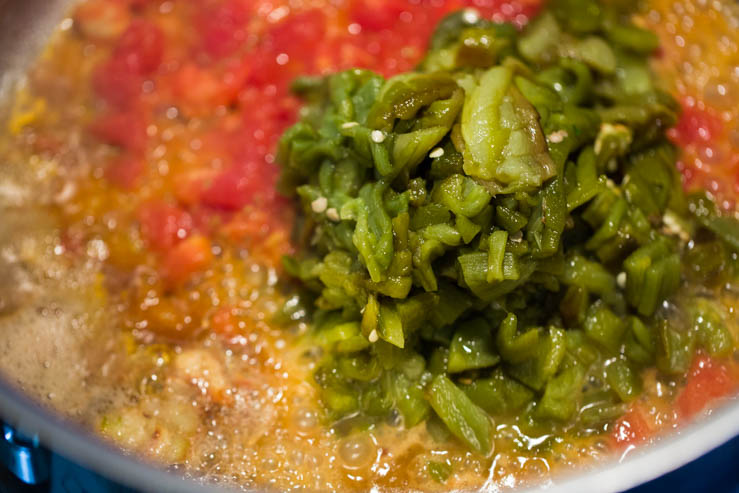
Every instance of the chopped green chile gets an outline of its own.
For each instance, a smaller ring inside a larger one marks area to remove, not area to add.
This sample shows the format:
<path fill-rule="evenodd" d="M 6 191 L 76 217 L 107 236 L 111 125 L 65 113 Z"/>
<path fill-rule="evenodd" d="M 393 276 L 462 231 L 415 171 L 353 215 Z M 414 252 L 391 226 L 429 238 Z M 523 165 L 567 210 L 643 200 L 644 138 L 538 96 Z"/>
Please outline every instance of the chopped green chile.
<path fill-rule="evenodd" d="M 731 249 L 719 240 L 712 240 L 706 242 L 694 243 L 688 247 L 686 254 L 682 259 L 685 273 L 690 281 L 710 285 L 724 277 L 726 273 L 731 270 L 732 263 L 731 258 Z"/>
<path fill-rule="evenodd" d="M 488 182 L 493 190 L 512 192 L 534 190 L 555 173 L 554 166 L 548 154 L 536 112 L 530 104 L 512 84 L 513 71 L 506 67 L 501 66 L 492 68 L 481 77 L 479 83 L 468 95 L 462 112 L 461 129 L 465 144 L 465 159 L 464 170 L 468 175 Z"/>
<path fill-rule="evenodd" d="M 500 369 L 495 369 L 489 378 L 481 378 L 461 387 L 472 401 L 493 416 L 504 416 L 513 414 L 523 409 L 534 397 L 534 392 L 524 385 L 509 377 Z"/>
<path fill-rule="evenodd" d="M 713 301 L 703 298 L 696 298 L 688 305 L 688 311 L 690 319 L 696 334 L 697 342 L 713 356 L 721 357 L 729 355 L 734 346 L 734 342 L 731 333 L 727 327 L 725 318 L 722 313 L 720 308 Z"/>
<path fill-rule="evenodd" d="M 579 365 L 574 365 L 565 369 L 554 377 L 548 380 L 542 397 L 538 404 L 536 412 L 540 417 L 565 421 L 570 419 L 577 413 L 579 397 L 585 374 L 584 369 Z"/>
<path fill-rule="evenodd" d="M 605 400 L 602 402 L 589 403 L 582 406 L 578 419 L 579 422 L 584 428 L 597 429 L 606 424 L 614 421 L 624 414 L 626 408 L 624 403 L 615 403 Z"/>
<path fill-rule="evenodd" d="M 590 69 L 583 63 L 573 59 L 563 58 L 558 66 L 549 68 L 537 75 L 537 81 L 547 86 L 559 94 L 564 103 L 579 104 L 588 99 L 592 91 L 592 75 Z"/>
<path fill-rule="evenodd" d="M 561 29 L 556 19 L 552 13 L 545 12 L 540 15 L 531 23 L 530 28 L 518 39 L 518 49 L 521 54 L 527 61 L 534 62 L 543 62 L 554 57 L 561 33 Z"/>
<path fill-rule="evenodd" d="M 496 222 L 511 234 L 518 232 L 528 223 L 528 218 L 523 214 L 515 210 L 512 210 L 504 206 L 498 205 L 496 208 Z"/>
<path fill-rule="evenodd" d="M 568 30 L 576 34 L 585 34 L 597 31 L 601 25 L 603 12 L 603 8 L 597 3 L 587 0 L 562 0 L 553 4 L 552 11 L 557 20 L 568 28 Z"/>
<path fill-rule="evenodd" d="M 505 279 L 504 270 L 504 261 L 506 244 L 508 236 L 507 231 L 501 231 L 494 231 L 489 237 L 488 256 L 487 282 L 491 283 L 497 281 L 501 281 Z"/>
<path fill-rule="evenodd" d="M 483 455 L 488 455 L 492 452 L 493 442 L 493 430 L 492 423 L 488 414 L 470 400 L 468 396 L 448 378 L 442 375 L 436 375 L 429 386 L 429 403 L 439 417 L 446 425 L 452 434 L 471 448 Z"/>
<path fill-rule="evenodd" d="M 482 227 L 478 224 L 474 222 L 466 217 L 462 215 L 458 215 L 455 219 L 455 227 L 461 236 L 464 243 L 469 244 L 477 235 L 481 231 Z"/>
<path fill-rule="evenodd" d="M 608 351 L 612 353 L 617 352 L 627 326 L 623 319 L 614 313 L 603 302 L 596 302 L 591 305 L 587 312 L 584 324 L 584 330 L 588 337 Z"/>
<path fill-rule="evenodd" d="M 661 238 L 635 251 L 624 262 L 624 268 L 627 276 L 626 285 L 626 295 L 629 302 L 642 315 L 652 315 L 661 302 L 672 294 L 677 288 L 679 283 L 681 266 L 679 257 L 676 253 L 672 253 L 672 247 L 668 241 Z"/>
<path fill-rule="evenodd" d="M 575 329 L 571 329 L 566 332 L 566 346 L 568 354 L 584 365 L 589 366 L 601 359 L 602 353 L 598 348 L 587 336 L 583 330 Z"/>
<path fill-rule="evenodd" d="M 417 382 L 411 381 L 406 375 L 400 374 L 394 377 L 388 385 L 391 389 L 390 394 L 395 400 L 395 406 L 403 417 L 405 426 L 412 427 L 426 419 L 430 411 L 430 407 L 425 398 L 423 385 Z"/>
<path fill-rule="evenodd" d="M 690 210 L 697 219 L 700 224 L 715 234 L 727 244 L 735 250 L 739 250 L 739 222 L 735 216 L 725 215 L 720 214 L 716 206 L 707 194 L 697 194 L 690 197 L 689 204 Z"/>
<path fill-rule="evenodd" d="M 392 242 L 393 236 L 391 219 L 385 208 L 382 197 L 384 191 L 381 183 L 374 185 L 368 184 L 363 186 L 359 193 L 359 198 L 352 203 L 355 207 L 353 215 L 356 219 L 356 225 L 352 239 L 366 266 L 371 279 L 376 282 L 380 281 L 384 272 L 389 266 L 392 260 L 393 250 Z"/>
<path fill-rule="evenodd" d="M 386 341 L 400 348 L 404 348 L 404 338 L 403 327 L 401 319 L 396 308 L 388 304 L 380 304 L 378 320 L 379 336 Z"/>
<path fill-rule="evenodd" d="M 448 373 L 458 373 L 466 370 L 484 368 L 494 366 L 500 361 L 500 356 L 496 353 L 490 326 L 482 319 L 475 319 L 461 324 L 455 333 L 450 346 L 447 367 Z"/>
<path fill-rule="evenodd" d="M 452 472 L 452 467 L 445 462 L 433 461 L 428 461 L 426 466 L 428 471 L 431 478 L 440 483 L 444 483 L 450 476 Z"/>
<path fill-rule="evenodd" d="M 570 285 L 560 303 L 560 313 L 568 327 L 580 327 L 585 320 L 587 309 L 589 305 L 589 295 L 587 290 L 581 286 Z"/>
<path fill-rule="evenodd" d="M 480 213 L 489 202 L 491 197 L 488 191 L 482 186 L 478 184 L 472 179 L 463 175 L 455 174 L 438 183 L 432 193 L 432 199 L 445 206 L 451 211 L 458 215 L 465 216 L 469 218 L 473 217 Z"/>
<path fill-rule="evenodd" d="M 656 363 L 659 370 L 667 374 L 674 375 L 683 374 L 689 369 L 692 359 L 695 342 L 695 334 L 690 330 L 666 319 L 660 319 L 657 323 L 657 344 Z"/>
<path fill-rule="evenodd" d="M 517 332 L 517 319 L 515 315 L 511 313 L 500 324 L 496 338 L 497 346 L 504 360 L 509 363 L 521 363 L 535 357 L 539 338 L 539 329 L 535 328 L 531 329 L 519 334 Z"/>
<path fill-rule="evenodd" d="M 544 337 L 540 337 L 536 349 L 535 356 L 521 363 L 509 366 L 508 370 L 511 376 L 530 388 L 539 391 L 543 389 L 548 381 L 554 376 L 566 354 L 566 340 L 564 330 L 552 327 L 548 329 L 548 334 Z"/>
<path fill-rule="evenodd" d="M 448 372 L 449 350 L 443 347 L 436 347 L 433 351 L 429 357 L 428 370 L 433 374 L 440 374 Z"/>
<path fill-rule="evenodd" d="M 654 360 L 656 347 L 655 332 L 652 328 L 647 325 L 638 317 L 632 316 L 629 321 L 629 328 L 626 336 L 625 343 L 624 353 L 633 363 L 644 366 L 654 363 Z"/>
<path fill-rule="evenodd" d="M 617 289 L 616 277 L 601 264 L 595 261 L 590 260 L 580 255 L 576 254 L 566 260 L 564 270 L 562 277 L 562 282 L 568 285 L 581 287 L 588 291 L 598 295 L 605 301 L 613 305 L 618 305 L 621 301 L 621 295 Z"/>
<path fill-rule="evenodd" d="M 641 393 L 642 387 L 641 379 L 639 375 L 625 359 L 616 359 L 606 366 L 606 379 L 610 386 L 618 395 L 623 402 L 628 402 L 634 399 Z"/>
<path fill-rule="evenodd" d="M 617 61 L 615 56 L 613 50 L 606 41 L 599 37 L 595 36 L 589 36 L 577 42 L 574 48 L 574 52 L 579 59 L 596 70 L 605 74 L 611 74 L 617 69 Z"/>
<path fill-rule="evenodd" d="M 608 39 L 619 47 L 635 52 L 648 54 L 654 52 L 658 47 L 659 40 L 653 32 L 640 28 L 632 24 L 620 25 L 609 21 L 606 25 L 606 30 Z"/>
<path fill-rule="evenodd" d="M 413 117 L 424 107 L 439 100 L 450 98 L 457 88 L 457 84 L 449 74 L 439 73 L 426 74 L 414 73 L 409 73 L 396 76 L 386 82 L 382 87 L 368 114 L 367 121 L 369 127 L 381 130 L 391 130 L 396 119 L 407 120 Z"/>
<path fill-rule="evenodd" d="M 399 419 L 406 428 L 425 422 L 426 431 L 439 443 L 454 437 L 476 452 L 487 456 L 493 448 L 493 421 L 500 417 L 544 436 L 569 425 L 586 432 L 606 429 L 642 391 L 643 371 L 656 367 L 658 379 L 685 376 L 698 349 L 718 358 L 729 357 L 737 346 L 728 327 L 730 314 L 716 296 L 739 277 L 739 220 L 720 210 L 706 193 L 685 197 L 676 164 L 677 153 L 664 132 L 677 121 L 679 107 L 650 73 L 648 56 L 656 50 L 655 36 L 629 21 L 630 6 L 579 0 L 554 0 L 522 30 L 458 12 L 441 21 L 417 70 L 386 79 L 364 69 L 296 80 L 295 91 L 306 103 L 304 117 L 281 136 L 277 158 L 282 167 L 280 188 L 299 208 L 296 256 L 284 259 L 286 290 L 295 289 L 279 317 L 309 325 L 306 343 L 318 347 L 315 376 L 328 420 L 359 420 L 366 426 Z M 449 463 L 430 461 L 427 473 L 442 484 L 450 475 Z"/>

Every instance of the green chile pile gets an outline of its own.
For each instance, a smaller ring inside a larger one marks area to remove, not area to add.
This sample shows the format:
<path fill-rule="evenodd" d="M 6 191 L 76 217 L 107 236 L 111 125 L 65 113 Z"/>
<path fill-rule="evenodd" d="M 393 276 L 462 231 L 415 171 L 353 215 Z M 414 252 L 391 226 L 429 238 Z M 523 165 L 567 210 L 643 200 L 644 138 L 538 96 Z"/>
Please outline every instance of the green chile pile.
<path fill-rule="evenodd" d="M 423 422 L 438 441 L 455 437 L 483 455 L 491 453 L 494 431 L 491 417 L 513 419 L 528 433 L 541 434 L 576 426 L 586 432 L 601 433 L 642 390 L 641 369 L 655 365 L 666 378 L 685 374 L 697 347 L 721 357 L 735 347 L 716 293 L 736 278 L 739 225 L 734 217 L 719 214 L 708 195 L 685 197 L 675 165 L 676 152 L 663 133 L 677 121 L 678 104 L 653 80 L 647 57 L 657 49 L 657 37 L 630 22 L 630 6 L 616 3 L 607 6 L 588 0 L 553 1 L 524 31 L 478 18 L 473 10 L 454 13 L 438 25 L 427 55 L 416 71 L 389 78 L 361 69 L 296 80 L 294 90 L 306 101 L 301 120 L 283 135 L 279 150 L 283 192 L 298 198 L 303 212 L 296 232 L 301 253 L 284 263 L 298 291 L 283 309 L 287 318 L 311 322 L 310 341 L 322 349 L 316 377 L 328 418 L 366 424 L 396 418 L 409 428 Z"/>

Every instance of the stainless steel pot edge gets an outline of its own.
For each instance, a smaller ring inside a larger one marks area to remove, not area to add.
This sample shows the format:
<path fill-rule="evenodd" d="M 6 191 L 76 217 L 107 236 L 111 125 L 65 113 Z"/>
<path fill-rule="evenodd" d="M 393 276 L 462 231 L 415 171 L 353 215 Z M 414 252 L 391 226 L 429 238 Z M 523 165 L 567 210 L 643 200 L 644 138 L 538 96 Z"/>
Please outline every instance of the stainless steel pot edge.
<path fill-rule="evenodd" d="M 0 0 L 0 109 L 8 100 L 8 96 L 13 91 L 18 80 L 22 80 L 24 71 L 36 58 L 46 44 L 51 34 L 58 25 L 64 14 L 75 0 Z"/>

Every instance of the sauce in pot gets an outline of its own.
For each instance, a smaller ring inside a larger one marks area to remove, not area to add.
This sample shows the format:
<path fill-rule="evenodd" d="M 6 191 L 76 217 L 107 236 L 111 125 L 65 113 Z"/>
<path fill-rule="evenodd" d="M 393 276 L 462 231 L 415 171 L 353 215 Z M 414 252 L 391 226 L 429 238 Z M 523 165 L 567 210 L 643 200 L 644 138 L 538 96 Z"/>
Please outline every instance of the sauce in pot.
<path fill-rule="evenodd" d="M 300 74 L 324 74 L 354 67 L 370 68 L 386 76 L 411 70 L 424 56 L 429 37 L 441 17 L 456 9 L 472 7 L 483 17 L 524 26 L 539 8 L 538 0 L 297 0 L 87 0 L 71 12 L 17 94 L 9 123 L 1 138 L 2 152 L 21 162 L 48 164 L 53 181 L 60 227 L 54 253 L 70 264 L 85 263 L 100 273 L 100 298 L 115 335 L 102 374 L 122 394 L 81 414 L 85 422 L 124 447 L 193 476 L 239 485 L 312 490 L 442 490 L 477 487 L 508 488 L 548 481 L 552 474 L 628 452 L 710 409 L 720 398 L 735 395 L 739 381 L 739 352 L 725 359 L 698 354 L 685 378 L 665 378 L 647 369 L 643 392 L 616 421 L 598 429 L 573 429 L 531 436 L 504 419 L 496 422 L 495 452 L 482 458 L 458 442 L 435 442 L 423 424 L 406 430 L 395 420 L 370 426 L 363 433 L 348 433 L 350 423 L 327 423 L 312 376 L 319 358 L 305 336 L 310 328 L 303 322 L 279 317 L 291 295 L 281 287 L 282 255 L 294 253 L 292 204 L 277 192 L 276 146 L 281 133 L 299 118 L 301 104 L 288 88 Z M 732 211 L 739 186 L 739 70 L 736 6 L 730 2 L 653 0 L 636 21 L 658 33 L 662 45 L 654 66 L 684 107 L 681 119 L 668 135 L 682 150 L 679 166 L 687 188 L 706 187 Z M 720 292 L 733 341 L 739 341 L 735 312 L 738 291 L 733 284 Z"/>

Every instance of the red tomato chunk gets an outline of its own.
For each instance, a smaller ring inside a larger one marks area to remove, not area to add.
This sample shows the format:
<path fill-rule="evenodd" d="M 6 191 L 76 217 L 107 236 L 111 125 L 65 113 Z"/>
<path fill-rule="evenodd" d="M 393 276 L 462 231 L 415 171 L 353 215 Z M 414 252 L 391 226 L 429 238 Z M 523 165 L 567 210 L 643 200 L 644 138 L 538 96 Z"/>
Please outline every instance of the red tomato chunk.
<path fill-rule="evenodd" d="M 124 66 L 129 72 L 143 76 L 149 75 L 156 70 L 161 63 L 164 49 L 164 36 L 158 27 L 150 22 L 142 20 L 135 20 L 123 34 L 119 40 L 113 53 L 113 57 L 121 60 Z"/>
<path fill-rule="evenodd" d="M 726 365 L 706 355 L 699 355 L 694 361 L 688 376 L 686 385 L 676 400 L 677 411 L 682 419 L 690 419 L 701 413 L 717 400 L 730 395 L 737 390 L 737 384 Z"/>
<path fill-rule="evenodd" d="M 166 254 L 163 260 L 161 270 L 164 277 L 174 286 L 180 285 L 190 279 L 194 274 L 204 270 L 211 264 L 213 257 L 211 250 L 211 243 L 209 239 L 201 235 L 195 235 L 183 241 Z"/>
<path fill-rule="evenodd" d="M 636 445 L 645 441 L 651 437 L 652 431 L 649 425 L 643 408 L 637 404 L 633 404 L 625 414 L 618 419 L 614 425 L 611 436 L 616 448 L 623 448 Z"/>
<path fill-rule="evenodd" d="M 178 207 L 159 200 L 144 203 L 140 208 L 138 214 L 142 236 L 153 248 L 160 250 L 166 250 L 171 248 L 189 235 L 193 227 L 193 220 L 191 215 Z"/>
<path fill-rule="evenodd" d="M 147 141 L 146 128 L 146 122 L 144 118 L 140 113 L 133 111 L 126 111 L 104 115 L 92 124 L 91 129 L 92 134 L 104 142 L 116 146 L 118 146 L 135 154 L 141 154 L 145 149 Z"/>

